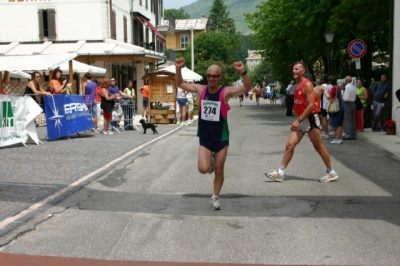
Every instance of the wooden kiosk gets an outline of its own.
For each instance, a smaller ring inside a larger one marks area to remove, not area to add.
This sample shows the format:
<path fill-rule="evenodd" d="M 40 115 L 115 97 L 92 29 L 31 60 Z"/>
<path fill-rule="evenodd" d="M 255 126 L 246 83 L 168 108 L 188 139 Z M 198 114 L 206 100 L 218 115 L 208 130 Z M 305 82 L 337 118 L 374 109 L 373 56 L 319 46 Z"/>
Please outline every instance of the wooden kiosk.
<path fill-rule="evenodd" d="M 170 72 L 162 71 L 150 73 L 142 77 L 143 80 L 148 81 L 147 83 L 149 87 L 149 108 L 150 122 L 158 124 L 170 124 L 175 123 L 176 119 L 176 97 L 177 89 L 175 83 L 175 74 Z"/>

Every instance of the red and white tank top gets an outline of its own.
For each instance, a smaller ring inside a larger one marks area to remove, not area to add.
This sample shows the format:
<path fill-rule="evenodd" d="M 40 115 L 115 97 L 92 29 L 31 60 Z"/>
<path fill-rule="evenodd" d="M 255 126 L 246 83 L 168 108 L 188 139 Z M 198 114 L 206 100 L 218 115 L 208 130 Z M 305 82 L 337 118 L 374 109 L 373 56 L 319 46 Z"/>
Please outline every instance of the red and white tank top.
<path fill-rule="evenodd" d="M 311 82 L 307 79 L 305 79 L 300 85 L 296 87 L 294 94 L 294 110 L 297 116 L 300 116 L 305 110 L 308 105 L 308 102 L 307 97 L 304 91 L 304 87 L 307 82 Z M 314 114 L 318 112 L 317 107 L 318 106 L 314 105 L 313 112 Z"/>

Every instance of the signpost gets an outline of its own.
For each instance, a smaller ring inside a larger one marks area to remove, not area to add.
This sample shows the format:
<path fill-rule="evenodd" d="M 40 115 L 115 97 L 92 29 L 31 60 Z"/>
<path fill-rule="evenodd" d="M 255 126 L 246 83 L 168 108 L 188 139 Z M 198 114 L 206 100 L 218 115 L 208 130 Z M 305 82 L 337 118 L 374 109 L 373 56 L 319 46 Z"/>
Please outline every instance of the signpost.
<path fill-rule="evenodd" d="M 355 58 L 356 69 L 358 70 L 361 69 L 360 58 L 364 56 L 366 54 L 367 50 L 367 46 L 365 42 L 363 40 L 359 39 L 355 39 L 350 42 L 347 49 L 349 54 L 354 58 Z"/>
<path fill-rule="evenodd" d="M 366 54 L 367 50 L 367 46 L 365 42 L 363 40 L 359 39 L 354 39 L 356 40 L 352 40 L 348 45 L 348 52 L 350 55 L 351 56 L 355 58 L 360 58 L 364 56 Z"/>

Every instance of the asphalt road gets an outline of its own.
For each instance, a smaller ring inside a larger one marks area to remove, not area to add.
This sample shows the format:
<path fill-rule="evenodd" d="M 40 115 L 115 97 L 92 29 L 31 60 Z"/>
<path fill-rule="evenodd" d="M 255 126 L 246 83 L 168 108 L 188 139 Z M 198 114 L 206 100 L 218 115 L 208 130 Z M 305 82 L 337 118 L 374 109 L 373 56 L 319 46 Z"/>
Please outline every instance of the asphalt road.
<path fill-rule="evenodd" d="M 4 253 L 75 258 L 98 259 L 102 261 L 129 261 L 199 263 L 218 263 L 314 265 L 400 265 L 400 218 L 399 205 L 400 183 L 398 179 L 400 164 L 390 153 L 362 140 L 348 141 L 341 145 L 331 145 L 328 140 L 324 140 L 331 155 L 333 166 L 340 176 L 339 181 L 328 183 L 317 182 L 324 173 L 325 167 L 306 136 L 298 146 L 292 161 L 285 172 L 285 183 L 269 181 L 263 174 L 279 166 L 293 117 L 286 117 L 282 106 L 270 106 L 264 101 L 258 106 L 248 101 L 240 108 L 237 100 L 232 100 L 229 121 L 231 138 L 225 172 L 225 182 L 220 199 L 223 210 L 214 212 L 210 207 L 213 175 L 200 175 L 197 170 L 198 140 L 196 136 L 196 123 L 185 127 L 173 125 L 159 126 L 160 136 L 133 134 L 132 139 L 123 139 L 122 135 L 96 136 L 44 143 L 44 145 L 12 148 L 16 152 L 25 149 L 50 149 L 46 159 L 54 167 L 39 176 L 40 168 L 28 164 L 27 174 L 34 173 L 38 191 L 47 190 L 37 199 L 24 202 L 29 206 L 86 177 L 79 185 L 33 210 L 24 218 L 12 222 L 2 231 L 0 251 Z M 64 175 L 62 155 L 67 151 L 74 154 L 68 160 L 67 165 L 79 165 Z M 24 197 L 24 187 L 15 190 L 16 195 L 15 204 L 20 204 L 18 197 Z M 31 193 L 33 181 L 25 189 Z M 4 213 L 3 221 L 11 215 Z M 26 167 L 27 163 L 20 163 L 20 167 Z M 7 165 L 14 163 L 10 158 Z"/>

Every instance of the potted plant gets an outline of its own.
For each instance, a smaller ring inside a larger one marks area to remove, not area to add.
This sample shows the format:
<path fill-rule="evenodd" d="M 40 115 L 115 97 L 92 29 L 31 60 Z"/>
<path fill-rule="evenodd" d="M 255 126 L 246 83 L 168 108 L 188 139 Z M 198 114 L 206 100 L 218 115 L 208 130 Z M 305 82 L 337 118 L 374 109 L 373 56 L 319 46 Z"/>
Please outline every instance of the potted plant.
<path fill-rule="evenodd" d="M 387 120 L 383 125 L 383 130 L 387 131 L 386 132 L 386 134 L 390 135 L 394 135 L 395 133 L 396 125 L 396 121 L 392 120 Z"/>

